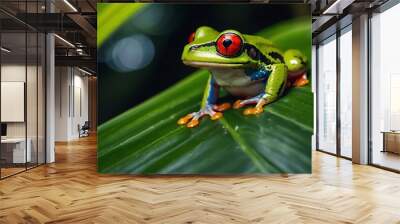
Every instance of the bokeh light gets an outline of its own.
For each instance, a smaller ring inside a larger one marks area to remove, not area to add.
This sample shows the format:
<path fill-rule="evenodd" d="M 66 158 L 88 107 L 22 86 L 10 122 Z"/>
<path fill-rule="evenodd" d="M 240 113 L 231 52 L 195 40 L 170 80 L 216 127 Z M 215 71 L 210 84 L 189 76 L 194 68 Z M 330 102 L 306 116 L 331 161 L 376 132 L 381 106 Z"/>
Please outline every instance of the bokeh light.
<path fill-rule="evenodd" d="M 111 56 L 107 62 L 110 67 L 117 71 L 122 72 L 128 72 L 141 69 L 145 67 L 150 64 L 154 57 L 155 53 L 155 48 L 153 43 L 151 39 L 144 35 L 140 34 L 137 34 L 124 38 L 120 40 L 110 49 L 111 53 L 109 56 Z"/>
<path fill-rule="evenodd" d="M 161 4 L 159 5 L 153 5 L 150 7 L 144 8 L 142 12 L 133 18 L 132 17 L 131 23 L 133 27 L 138 29 L 145 33 L 153 35 L 162 35 L 173 31 L 175 26 L 173 21 L 171 21 L 171 14 L 173 13 L 171 7 L 167 7 Z"/>

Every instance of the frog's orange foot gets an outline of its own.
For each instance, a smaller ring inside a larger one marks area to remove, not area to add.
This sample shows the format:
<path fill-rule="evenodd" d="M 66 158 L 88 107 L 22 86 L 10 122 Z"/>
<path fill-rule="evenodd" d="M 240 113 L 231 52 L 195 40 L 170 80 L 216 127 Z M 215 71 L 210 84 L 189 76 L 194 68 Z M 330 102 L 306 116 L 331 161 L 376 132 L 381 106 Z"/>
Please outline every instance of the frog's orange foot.
<path fill-rule="evenodd" d="M 180 119 L 176 122 L 180 125 L 186 125 L 186 127 L 191 128 L 198 126 L 200 123 L 200 118 L 201 118 L 206 115 L 209 115 L 212 121 L 213 120 L 217 120 L 223 117 L 223 115 L 221 112 L 215 111 L 213 110 L 211 106 L 208 107 L 200 110 L 200 111 L 188 114 Z M 222 109 L 226 108 L 226 105 L 222 108 Z"/>
<path fill-rule="evenodd" d="M 231 108 L 231 104 L 226 102 L 227 103 L 223 103 L 218 105 L 214 105 L 213 108 L 214 110 L 222 112 Z"/>
<path fill-rule="evenodd" d="M 217 120 L 223 117 L 223 114 L 220 112 L 216 112 L 212 115 L 210 115 L 211 120 Z"/>
<path fill-rule="evenodd" d="M 180 125 L 184 125 L 188 123 L 188 122 L 192 120 L 193 116 L 193 113 L 189 114 L 185 116 L 180 118 L 177 123 Z"/>
<path fill-rule="evenodd" d="M 234 109 L 238 109 L 243 107 L 247 105 L 252 105 L 256 104 L 256 106 L 254 107 L 245 109 L 243 112 L 244 115 L 254 115 L 262 113 L 264 111 L 263 106 L 267 103 L 265 99 L 263 98 L 265 94 L 260 94 L 256 96 L 248 99 L 242 100 L 238 100 L 234 103 L 233 107 Z"/>
<path fill-rule="evenodd" d="M 302 87 L 308 84 L 309 83 L 309 79 L 308 81 L 306 74 L 303 75 L 295 81 L 293 85 L 296 87 Z"/>
<path fill-rule="evenodd" d="M 253 107 L 245 109 L 243 112 L 244 115 L 256 115 L 262 113 L 264 110 L 262 106 L 255 106 L 257 107 Z"/>
<path fill-rule="evenodd" d="M 197 119 L 191 119 L 190 122 L 188 122 L 186 126 L 189 128 L 191 128 L 195 127 L 199 125 L 199 120 Z"/>
<path fill-rule="evenodd" d="M 235 101 L 234 105 L 233 106 L 234 109 L 238 109 L 243 107 L 247 105 L 258 104 L 261 99 L 262 101 L 262 98 L 264 94 L 260 94 L 254 97 L 243 100 L 239 100 Z"/>
<path fill-rule="evenodd" d="M 242 103 L 242 100 L 236 100 L 234 103 L 233 107 L 234 109 L 238 109 L 244 106 L 245 104 Z"/>

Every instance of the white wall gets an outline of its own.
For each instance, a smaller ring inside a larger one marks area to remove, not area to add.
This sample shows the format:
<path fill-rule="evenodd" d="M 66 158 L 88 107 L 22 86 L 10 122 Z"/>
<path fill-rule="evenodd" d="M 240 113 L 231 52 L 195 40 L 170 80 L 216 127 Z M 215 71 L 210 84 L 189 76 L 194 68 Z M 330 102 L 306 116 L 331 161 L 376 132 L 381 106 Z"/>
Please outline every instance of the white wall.
<path fill-rule="evenodd" d="M 25 63 L 24 65 L 12 64 L 4 64 L 6 65 L 2 65 L 1 68 L 2 81 L 21 81 L 25 82 Z"/>
<path fill-rule="evenodd" d="M 6 65 L 2 65 L 1 68 L 1 81 L 18 81 L 25 82 L 25 76 L 26 72 L 25 69 L 25 64 L 23 65 L 13 64 L 10 64 Z M 7 137 L 25 137 L 25 122 L 10 122 L 12 123 L 7 123 Z M 1 108 L 3 110 L 7 108 Z"/>
<path fill-rule="evenodd" d="M 33 162 L 36 162 L 36 158 L 39 158 L 39 163 L 44 163 L 44 133 L 45 135 L 44 127 L 45 123 L 44 116 L 44 86 L 42 68 L 40 67 L 22 64 L 14 63 L 12 64 L 3 64 L 1 67 L 1 82 L 24 82 L 26 85 L 26 105 L 22 109 L 24 114 L 26 111 L 27 120 L 22 122 L 6 122 L 7 126 L 7 137 L 12 138 L 24 138 L 25 134 L 30 141 L 29 141 L 32 153 Z M 10 108 L 1 108 L 1 110 L 6 110 Z M 36 153 L 40 153 L 38 157 Z M 7 97 L 6 95 L 1 97 Z"/>
<path fill-rule="evenodd" d="M 78 125 L 83 125 L 88 119 L 88 77 L 77 69 L 72 67 L 56 67 L 55 101 L 55 141 L 67 141 L 79 138 Z"/>
<path fill-rule="evenodd" d="M 25 78 L 26 74 L 26 70 L 27 68 L 27 73 L 29 84 L 30 85 L 36 86 L 36 81 L 30 76 L 36 76 L 36 67 L 28 65 L 26 69 L 25 65 L 15 64 L 5 64 L 1 66 L 1 81 L 4 82 L 16 81 L 21 82 L 26 82 Z M 8 137 L 25 137 L 25 122 L 7 122 L 7 133 Z M 27 88 L 27 95 L 28 99 L 27 100 L 28 106 L 35 107 L 34 109 L 36 112 L 36 88 Z M 31 127 L 36 130 L 36 118 L 37 120 L 36 113 L 27 113 L 29 125 L 28 123 L 28 129 L 30 128 Z M 32 112 L 32 108 L 28 111 L 28 112 Z M 28 131 L 28 137 L 31 132 Z M 2 108 L 3 111 L 7 108 Z M 31 104 L 32 101 L 35 104 Z M 30 123 L 34 122 L 34 124 Z"/>
<path fill-rule="evenodd" d="M 75 137 L 78 137 L 79 133 L 77 128 L 78 124 L 83 125 L 85 121 L 88 121 L 88 77 L 86 76 L 82 76 L 82 73 L 79 72 L 77 76 L 76 72 L 79 70 L 75 70 L 74 80 L 73 84 L 74 88 L 73 96 L 74 102 L 73 114 L 71 135 Z"/>
<path fill-rule="evenodd" d="M 26 85 L 26 69 L 25 64 L 21 65 L 22 64 L 3 64 L 1 67 L 1 82 L 22 82 Z M 7 133 L 6 138 L 20 138 L 24 139 L 25 137 L 29 138 L 32 136 L 26 135 L 27 124 L 24 117 L 22 122 L 4 122 L 7 126 Z M 31 148 L 32 144 L 28 148 L 27 152 L 27 156 L 30 156 L 27 161 L 30 162 L 32 161 L 32 151 L 34 151 L 37 149 L 35 147 Z M 2 113 L 3 113 L 11 108 L 1 107 Z M 28 147 L 25 141 L 22 146 L 25 151 Z M 25 115 L 25 101 L 24 106 L 20 108 Z M 17 160 L 17 161 L 21 162 L 25 162 L 25 159 Z M 32 70 L 32 67 L 29 67 L 28 70 Z M 2 98 L 7 98 L 7 96 L 2 96 Z M 25 152 L 24 153 L 19 155 L 25 155 Z M 25 93 L 25 89 L 24 91 L 23 95 Z M 36 153 L 35 156 L 36 158 Z"/>
<path fill-rule="evenodd" d="M 55 70 L 55 141 L 67 141 L 68 139 L 69 126 L 68 124 L 69 110 L 68 112 L 69 104 L 69 96 L 68 96 L 70 80 L 69 71 L 69 67 L 56 67 Z"/>

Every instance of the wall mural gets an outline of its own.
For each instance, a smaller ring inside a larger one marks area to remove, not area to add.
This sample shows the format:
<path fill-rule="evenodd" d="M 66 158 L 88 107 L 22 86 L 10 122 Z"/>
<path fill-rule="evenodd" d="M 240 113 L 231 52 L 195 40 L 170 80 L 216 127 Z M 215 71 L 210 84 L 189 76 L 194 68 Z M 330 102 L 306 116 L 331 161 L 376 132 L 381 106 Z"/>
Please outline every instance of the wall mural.
<path fill-rule="evenodd" d="M 313 95 L 311 91 L 311 17 L 308 5 L 226 4 L 168 4 L 146 3 L 99 3 L 98 10 L 99 126 L 98 131 L 98 172 L 113 174 L 242 174 L 311 173 L 311 138 L 313 131 Z"/>

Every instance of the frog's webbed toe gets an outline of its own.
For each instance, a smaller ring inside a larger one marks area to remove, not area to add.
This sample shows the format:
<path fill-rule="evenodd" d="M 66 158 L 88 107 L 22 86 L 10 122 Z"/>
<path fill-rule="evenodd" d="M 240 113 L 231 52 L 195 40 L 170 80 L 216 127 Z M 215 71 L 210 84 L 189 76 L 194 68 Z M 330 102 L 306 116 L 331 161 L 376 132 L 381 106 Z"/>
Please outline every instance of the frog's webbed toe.
<path fill-rule="evenodd" d="M 217 111 L 222 112 L 231 108 L 231 104 L 227 102 L 221 104 L 217 104 L 212 107 L 214 108 L 213 109 Z"/>
<path fill-rule="evenodd" d="M 199 125 L 199 119 L 191 119 L 190 122 L 188 122 L 186 126 L 189 128 L 191 128 L 195 127 Z"/>
<path fill-rule="evenodd" d="M 266 103 L 262 96 L 265 94 L 260 94 L 256 96 L 248 99 L 242 100 L 238 100 L 234 103 L 233 107 L 234 109 L 238 109 L 243 107 L 247 105 L 251 105 L 256 104 L 256 106 L 245 109 L 243 112 L 244 115 L 253 115 L 262 113 L 264 111 L 263 107 Z"/>
<path fill-rule="evenodd" d="M 180 118 L 177 122 L 179 125 L 184 125 L 188 123 L 190 121 L 191 121 L 194 115 L 194 113 L 189 113 L 191 114 L 187 114 L 186 116 Z"/>
<path fill-rule="evenodd" d="M 200 122 L 200 118 L 201 118 L 206 115 L 210 115 L 211 120 L 215 120 L 219 119 L 224 116 L 223 115 L 220 111 L 226 110 L 230 107 L 230 103 L 228 108 L 228 105 L 224 105 L 219 108 L 217 105 L 211 106 L 207 106 L 207 107 L 200 110 L 201 111 L 191 113 L 179 119 L 177 123 L 180 125 L 185 125 L 189 128 L 192 128 L 198 126 Z M 218 109 L 221 109 L 217 111 L 214 111 Z M 217 108 L 215 109 L 212 108 Z"/>
<path fill-rule="evenodd" d="M 256 107 L 251 107 L 244 110 L 243 113 L 245 115 L 254 115 L 262 113 L 264 111 L 263 106 L 254 106 Z"/>

